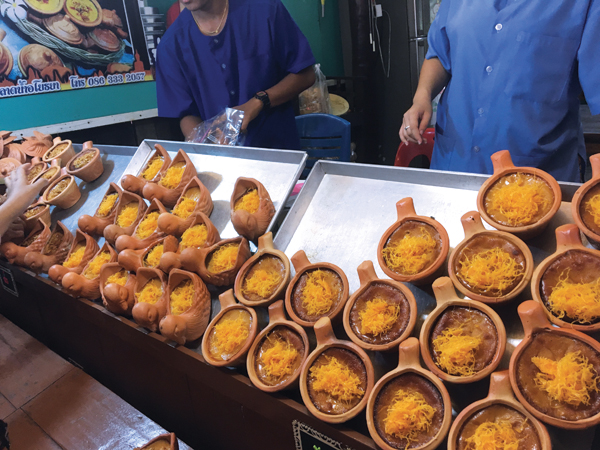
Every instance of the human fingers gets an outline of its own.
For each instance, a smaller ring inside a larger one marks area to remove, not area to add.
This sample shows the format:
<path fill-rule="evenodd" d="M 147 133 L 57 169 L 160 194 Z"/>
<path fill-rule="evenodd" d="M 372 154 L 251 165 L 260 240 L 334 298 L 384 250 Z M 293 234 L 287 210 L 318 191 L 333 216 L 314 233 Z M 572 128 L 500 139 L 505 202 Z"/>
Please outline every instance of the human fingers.
<path fill-rule="evenodd" d="M 402 126 L 400 132 L 404 136 L 404 140 L 405 144 L 412 143 L 418 143 L 418 141 L 412 132 L 416 128 L 410 124 L 414 122 L 413 117 L 419 113 L 412 108 L 404 115 Z"/>
<path fill-rule="evenodd" d="M 421 138 L 424 132 L 429 125 L 432 114 L 430 111 L 424 111 L 423 115 L 420 120 L 419 125 L 419 136 L 420 134 Z M 422 140 L 422 142 L 427 143 L 426 139 L 422 138 Z"/>

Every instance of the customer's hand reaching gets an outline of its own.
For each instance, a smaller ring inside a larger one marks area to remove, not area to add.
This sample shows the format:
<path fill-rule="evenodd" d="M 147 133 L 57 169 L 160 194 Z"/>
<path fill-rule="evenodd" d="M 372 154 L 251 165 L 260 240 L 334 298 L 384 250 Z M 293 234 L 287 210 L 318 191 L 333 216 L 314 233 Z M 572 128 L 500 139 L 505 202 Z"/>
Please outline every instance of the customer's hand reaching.
<path fill-rule="evenodd" d="M 21 214 L 37 197 L 42 189 L 48 185 L 48 180 L 41 178 L 32 184 L 28 183 L 26 173 L 30 166 L 30 164 L 26 164 L 18 167 L 10 173 L 10 174 L 5 180 L 7 188 L 7 198 L 6 203 L 10 203 L 14 205 L 14 208 L 19 209 Z"/>

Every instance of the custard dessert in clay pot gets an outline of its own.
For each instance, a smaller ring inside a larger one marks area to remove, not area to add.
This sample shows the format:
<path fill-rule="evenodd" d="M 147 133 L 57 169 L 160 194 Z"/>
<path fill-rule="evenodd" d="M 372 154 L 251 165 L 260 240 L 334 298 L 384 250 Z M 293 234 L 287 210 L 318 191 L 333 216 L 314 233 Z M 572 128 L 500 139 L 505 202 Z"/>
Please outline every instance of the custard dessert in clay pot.
<path fill-rule="evenodd" d="M 239 177 L 236 181 L 230 201 L 231 219 L 233 225 L 236 231 L 241 235 L 252 241 L 265 233 L 275 213 L 275 208 L 267 191 L 263 185 L 255 179 Z"/>
<path fill-rule="evenodd" d="M 600 154 L 596 154 L 588 157 L 592 168 L 592 178 L 578 189 L 574 195 L 571 204 L 571 209 L 574 220 L 581 231 L 595 248 L 600 248 Z"/>
<path fill-rule="evenodd" d="M 65 259 L 73 241 L 73 236 L 61 221 L 57 221 L 55 228 L 50 235 L 41 252 L 29 252 L 25 257 L 24 262 L 26 267 L 36 273 L 42 272 L 47 273 L 50 267 L 56 264 L 61 264 Z"/>
<path fill-rule="evenodd" d="M 106 226 L 103 233 L 106 240 L 113 245 L 118 237 L 122 235 L 131 235 L 146 211 L 147 206 L 144 200 L 139 196 L 130 192 L 123 191 L 119 198 L 116 209 L 115 220 L 113 224 Z"/>
<path fill-rule="evenodd" d="M 117 258 L 117 254 L 109 244 L 105 243 L 89 262 L 83 270 L 81 274 L 70 272 L 65 274 L 62 279 L 62 285 L 69 294 L 75 297 L 82 297 L 94 300 L 100 298 L 100 272 L 104 264 L 116 262 Z"/>
<path fill-rule="evenodd" d="M 130 249 L 135 250 L 148 247 L 151 243 L 164 236 L 164 234 L 158 230 L 158 217 L 167 211 L 159 200 L 154 199 L 147 208 L 142 218 L 136 226 L 131 236 L 127 235 L 122 235 L 117 238 L 115 242 L 115 247 L 118 253 L 125 249 Z"/>
<path fill-rule="evenodd" d="M 106 227 L 114 223 L 116 218 L 118 202 L 122 194 L 121 188 L 116 183 L 110 183 L 108 188 L 93 216 L 83 215 L 78 219 L 78 225 L 80 229 L 86 233 L 93 235 L 102 236 Z"/>
<path fill-rule="evenodd" d="M 151 200 L 155 198 L 159 199 L 166 207 L 170 208 L 174 207 L 177 201 L 192 178 L 197 175 L 196 169 L 186 153 L 180 149 L 158 182 L 147 183 L 142 190 L 144 198 Z"/>
<path fill-rule="evenodd" d="M 26 209 L 21 216 L 21 218 L 24 222 L 25 231 L 27 232 L 31 230 L 39 218 L 41 220 L 49 226 L 51 225 L 50 206 L 40 202 L 36 202 Z"/>
<path fill-rule="evenodd" d="M 179 450 L 179 445 L 175 433 L 165 433 L 167 434 L 162 434 L 154 438 L 147 443 L 140 447 L 134 450 Z"/>
<path fill-rule="evenodd" d="M 49 278 L 61 285 L 63 276 L 67 273 L 72 272 L 80 274 L 88 263 L 98 251 L 99 247 L 96 241 L 90 236 L 77 229 L 71 247 L 62 264 L 56 264 L 50 267 L 48 271 Z"/>
<path fill-rule="evenodd" d="M 54 160 L 49 167 L 37 176 L 31 183 L 35 183 L 38 179 L 42 178 L 48 180 L 48 185 L 50 185 L 60 177 L 64 174 L 61 168 L 58 160 Z M 40 196 L 48 189 L 45 187 L 40 191 Z"/>
<path fill-rule="evenodd" d="M 162 271 L 152 268 L 140 268 L 136 275 L 136 283 L 134 287 L 134 295 L 135 303 L 132 309 L 132 315 L 136 323 L 154 332 L 158 330 L 159 324 L 162 319 L 167 313 L 167 307 L 169 299 L 167 292 L 167 277 Z"/>
<path fill-rule="evenodd" d="M 105 308 L 115 314 L 130 316 L 135 301 L 134 290 L 136 283 L 136 275 L 127 271 L 117 263 L 110 263 L 102 266 L 100 277 L 100 292 L 103 302 Z"/>
<path fill-rule="evenodd" d="M 67 173 L 81 179 L 86 182 L 92 182 L 101 176 L 104 172 L 104 168 L 99 149 L 93 147 L 93 141 L 86 141 L 82 147 L 82 151 L 69 160 L 65 167 L 66 167 Z"/>
<path fill-rule="evenodd" d="M 27 180 L 29 184 L 32 184 L 42 173 L 43 172 L 47 169 L 47 164 L 43 162 L 39 162 L 35 163 L 32 163 L 28 170 L 27 171 Z"/>
<path fill-rule="evenodd" d="M 74 177 L 70 175 L 63 175 L 50 184 L 42 196 L 42 201 L 45 203 L 50 204 L 62 209 L 68 209 L 75 205 L 81 197 L 81 193 Z"/>
<path fill-rule="evenodd" d="M 30 252 L 41 252 L 43 249 L 51 233 L 49 226 L 41 220 L 38 220 L 32 230 L 18 245 L 13 242 L 5 242 L 0 245 L 0 252 L 9 263 L 15 265 L 24 267 L 26 254 Z"/>
<path fill-rule="evenodd" d="M 145 185 L 150 182 L 158 182 L 167 169 L 171 162 L 171 159 L 167 151 L 159 144 L 155 144 L 155 150 L 137 175 L 128 174 L 123 176 L 121 180 L 121 185 L 125 191 L 126 190 L 141 195 Z"/>
<path fill-rule="evenodd" d="M 79 26 L 91 28 L 97 27 L 102 21 L 102 9 L 96 0 L 65 0 L 64 11 L 73 22 Z"/>
<path fill-rule="evenodd" d="M 59 136 L 54 139 L 54 145 L 43 154 L 42 160 L 47 163 L 50 163 L 54 160 L 59 160 L 61 167 L 65 167 L 70 160 L 76 155 L 71 140 L 61 140 Z"/>
<path fill-rule="evenodd" d="M 125 249 L 119 253 L 118 260 L 121 265 L 128 270 L 136 273 L 140 267 L 158 268 L 162 257 L 165 252 L 172 252 L 176 251 L 178 244 L 177 239 L 172 236 L 166 236 L 150 243 L 148 247 L 139 250 Z"/>

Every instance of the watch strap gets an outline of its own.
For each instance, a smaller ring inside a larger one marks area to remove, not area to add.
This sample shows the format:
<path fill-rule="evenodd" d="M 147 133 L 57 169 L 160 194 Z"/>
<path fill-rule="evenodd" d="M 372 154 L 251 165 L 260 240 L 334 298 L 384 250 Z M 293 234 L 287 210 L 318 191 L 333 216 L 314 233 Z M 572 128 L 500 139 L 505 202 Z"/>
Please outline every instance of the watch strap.
<path fill-rule="evenodd" d="M 258 91 L 253 97 L 259 100 L 263 103 L 263 108 L 264 110 L 269 109 L 271 105 L 269 96 L 267 92 L 265 91 Z"/>

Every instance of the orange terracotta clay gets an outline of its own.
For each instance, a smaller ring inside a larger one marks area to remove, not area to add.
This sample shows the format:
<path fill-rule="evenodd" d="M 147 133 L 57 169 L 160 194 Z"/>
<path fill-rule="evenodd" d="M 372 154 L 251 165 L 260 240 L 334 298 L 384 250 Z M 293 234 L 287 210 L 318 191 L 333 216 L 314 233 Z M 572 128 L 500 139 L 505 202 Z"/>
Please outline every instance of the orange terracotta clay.
<path fill-rule="evenodd" d="M 93 147 L 93 141 L 86 141 L 82 147 L 82 151 L 70 159 L 66 165 L 67 173 L 81 179 L 86 182 L 92 182 L 101 176 L 104 172 L 104 168 L 99 149 Z M 79 157 L 84 156 L 89 153 L 93 154 L 93 158 L 82 167 L 76 168 L 74 165 Z"/>
<path fill-rule="evenodd" d="M 65 259 L 73 241 L 73 235 L 64 225 L 61 221 L 57 221 L 54 232 L 52 232 L 47 243 L 40 252 L 33 251 L 26 254 L 24 261 L 26 267 L 36 273 L 42 272 L 47 273 L 50 267 L 56 264 L 61 264 Z M 61 236 L 59 242 L 50 242 L 55 234 L 58 233 L 56 239 Z M 47 247 L 51 244 L 51 248 Z"/>
<path fill-rule="evenodd" d="M 158 239 L 166 235 L 157 228 L 148 237 L 140 238 L 138 234 L 140 225 L 142 224 L 149 214 L 157 212 L 161 215 L 168 212 L 159 200 L 153 199 L 141 219 L 137 224 L 132 234 L 130 235 L 122 235 L 117 238 L 115 242 L 115 247 L 118 252 L 128 249 L 136 250 L 145 248 Z"/>
<path fill-rule="evenodd" d="M 24 222 L 25 232 L 29 232 L 37 222 L 38 218 L 41 220 L 49 226 L 51 225 L 51 221 L 50 206 L 45 204 L 38 201 L 25 210 L 25 213 L 20 216 Z M 27 211 L 38 207 L 42 207 L 35 214 L 30 216 L 31 217 L 26 217 L 25 214 Z"/>
<path fill-rule="evenodd" d="M 578 189 L 575 193 L 571 202 L 571 208 L 573 219 L 581 231 L 587 238 L 590 243 L 596 248 L 600 248 L 600 230 L 596 229 L 595 231 L 582 220 L 582 203 L 585 197 L 586 202 L 595 196 L 596 189 L 599 185 L 600 179 L 600 154 L 590 155 L 589 159 L 592 169 L 592 178 Z"/>
<path fill-rule="evenodd" d="M 166 316 L 169 300 L 167 282 L 167 277 L 161 270 L 144 267 L 139 269 L 136 275 L 136 283 L 134 289 L 134 299 L 135 303 L 132 309 L 132 316 L 136 323 L 154 332 L 158 330 L 160 321 Z M 158 300 L 153 304 L 139 301 L 138 296 L 146 284 L 154 278 L 160 280 L 162 293 Z"/>
<path fill-rule="evenodd" d="M 99 287 L 104 307 L 108 310 L 115 314 L 130 316 L 135 302 L 134 289 L 136 282 L 136 274 L 127 272 L 127 279 L 124 285 L 116 283 L 108 283 L 109 277 L 125 269 L 117 263 L 110 263 L 102 266 L 100 274 L 100 280 Z"/>
<path fill-rule="evenodd" d="M 5 157 L 5 158 L 0 159 L 0 179 L 6 177 L 14 170 L 19 166 L 22 165 L 20 161 L 16 159 L 12 158 Z"/>
<path fill-rule="evenodd" d="M 114 245 L 117 238 L 122 235 L 131 235 L 146 210 L 147 206 L 144 200 L 138 195 L 127 191 L 123 191 L 122 195 L 120 195 L 118 204 L 116 209 L 115 220 L 113 224 L 106 226 L 103 233 L 106 240 L 112 245 Z M 137 218 L 128 226 L 122 227 L 117 224 L 117 220 L 123 208 L 133 202 L 137 202 L 138 208 Z"/>
<path fill-rule="evenodd" d="M 41 178 L 48 180 L 48 185 L 40 190 L 40 196 L 46 191 L 48 186 L 50 185 L 59 178 L 65 174 L 64 169 L 61 169 L 59 160 L 53 160 L 48 168 L 38 175 L 32 182 L 33 184 Z"/>
<path fill-rule="evenodd" d="M 180 149 L 177 154 L 170 163 L 169 167 L 158 182 L 147 183 L 143 188 L 143 194 L 144 198 L 151 200 L 155 198 L 159 199 L 166 207 L 170 208 L 174 207 L 190 180 L 197 175 L 196 169 L 189 157 L 184 151 Z M 175 188 L 168 188 L 161 185 L 160 183 L 170 168 L 184 163 L 185 167 L 180 182 Z"/>
<path fill-rule="evenodd" d="M 93 235 L 102 236 L 106 227 L 114 223 L 116 217 L 119 201 L 122 196 L 123 192 L 119 186 L 115 183 L 110 183 L 108 189 L 103 197 L 103 201 L 108 195 L 117 194 L 118 198 L 109 214 L 104 216 L 99 214 L 98 210 L 100 206 L 100 204 L 93 216 L 83 215 L 78 219 L 78 225 L 80 229 L 86 233 Z"/>
<path fill-rule="evenodd" d="M 158 182 L 166 171 L 171 162 L 171 159 L 167 151 L 159 144 L 155 144 L 155 152 L 149 157 L 147 162 L 137 175 L 128 174 L 123 176 L 121 180 L 121 185 L 123 189 L 137 194 L 142 196 L 143 189 L 146 184 L 152 182 Z M 155 176 L 149 179 L 145 179 L 142 175 L 148 167 L 148 163 L 156 157 L 163 158 L 163 162 L 162 166 Z"/>
<path fill-rule="evenodd" d="M 167 236 L 162 238 L 157 239 L 145 248 L 136 250 L 128 249 L 123 250 L 119 254 L 118 260 L 121 265 L 128 270 L 136 273 L 140 268 L 147 267 L 151 267 L 146 263 L 146 258 L 151 251 L 158 245 L 163 245 L 163 252 L 173 252 L 177 249 L 178 243 L 176 238 L 172 236 Z M 158 264 L 157 266 L 153 268 L 158 268 Z"/>
<path fill-rule="evenodd" d="M 109 262 L 116 262 L 117 258 L 117 254 L 113 248 L 106 242 L 104 244 L 96 254 L 84 268 L 81 274 L 70 272 L 64 275 L 62 281 L 62 285 L 69 294 L 75 297 L 83 297 L 92 300 L 98 299 L 100 296 L 100 275 L 99 275 L 92 279 L 87 279 L 84 275 L 90 263 L 94 261 L 94 258 L 104 251 L 108 251 L 110 254 L 110 258 Z"/>
<path fill-rule="evenodd" d="M 21 143 L 20 150 L 27 155 L 33 157 L 42 157 L 46 153 L 48 149 L 54 145 L 51 135 L 45 135 L 34 130 L 34 136 L 24 138 L 24 141 Z"/>
<path fill-rule="evenodd" d="M 77 203 L 81 197 L 81 193 L 74 177 L 70 175 L 62 175 L 51 184 L 48 187 L 45 191 L 42 197 L 42 202 L 49 204 L 54 205 L 62 209 L 69 209 Z M 64 188 L 60 194 L 53 198 L 50 197 L 54 188 L 64 180 L 68 181 L 68 185 Z"/>
<path fill-rule="evenodd" d="M 56 137 L 53 142 L 54 142 L 53 146 L 51 147 L 43 154 L 42 159 L 45 162 L 49 163 L 55 159 L 59 160 L 61 167 L 65 167 L 70 160 L 75 156 L 75 151 L 72 145 L 72 140 L 61 140 L 60 137 Z M 54 153 L 54 152 L 60 146 L 62 151 Z"/>
<path fill-rule="evenodd" d="M 38 177 L 42 173 L 48 168 L 47 164 L 43 162 L 39 161 L 40 162 L 34 162 L 32 161 L 30 166 L 26 173 L 28 180 L 29 184 L 33 183 Z"/>
<path fill-rule="evenodd" d="M 164 442 L 169 445 L 168 450 L 179 450 L 179 445 L 175 433 L 166 433 L 158 436 L 154 438 L 145 444 L 141 447 L 134 449 L 137 450 L 154 450 L 154 445 Z"/>
<path fill-rule="evenodd" d="M 81 260 L 79 264 L 71 268 L 67 268 L 62 264 L 56 264 L 50 267 L 48 271 L 49 278 L 56 283 L 61 284 L 64 275 L 70 272 L 80 274 L 91 259 L 99 251 L 99 247 L 96 241 L 90 236 L 77 229 L 72 244 L 68 253 L 65 258 L 65 261 L 68 260 L 72 253 L 81 245 L 83 245 L 85 249 Z"/>
<path fill-rule="evenodd" d="M 41 252 L 43 249 L 51 233 L 49 226 L 40 219 L 25 238 L 20 245 L 18 245 L 12 242 L 5 242 L 0 245 L 0 253 L 11 264 L 25 267 L 25 256 L 30 252 Z M 23 243 L 25 243 L 36 235 L 34 240 L 27 246 L 23 246 Z"/>
<path fill-rule="evenodd" d="M 275 213 L 275 208 L 267 191 L 263 185 L 256 179 L 239 177 L 236 181 L 230 201 L 231 220 L 235 229 L 240 235 L 245 237 L 249 240 L 254 240 L 265 233 Z M 245 194 L 249 191 L 256 189 L 259 197 L 259 205 L 254 214 L 242 209 L 235 210 L 236 202 Z"/>

